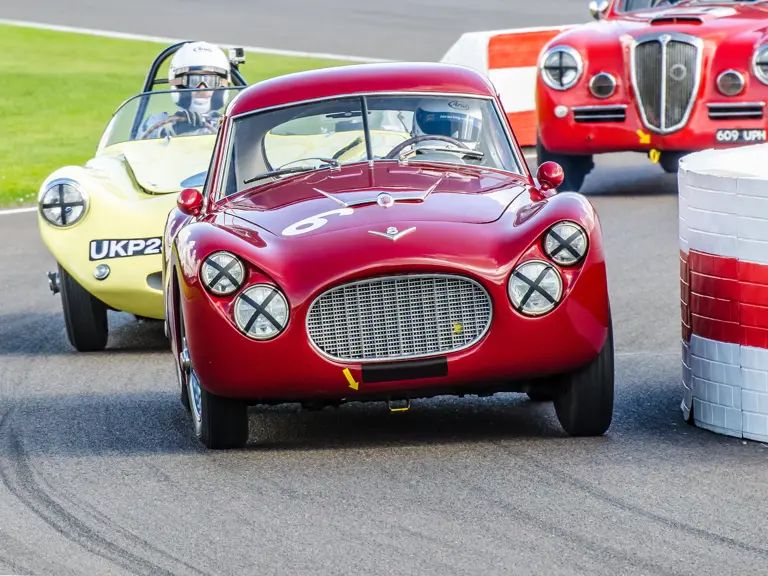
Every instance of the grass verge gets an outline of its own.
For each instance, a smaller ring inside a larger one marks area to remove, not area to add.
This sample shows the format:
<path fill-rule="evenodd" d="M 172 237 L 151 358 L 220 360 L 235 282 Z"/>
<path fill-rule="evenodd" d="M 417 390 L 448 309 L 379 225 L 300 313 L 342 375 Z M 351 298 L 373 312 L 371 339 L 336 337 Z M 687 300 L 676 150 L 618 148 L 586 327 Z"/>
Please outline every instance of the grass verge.
<path fill-rule="evenodd" d="M 53 170 L 66 165 L 81 165 L 93 156 L 102 133 L 115 110 L 123 101 L 140 92 L 148 70 L 154 59 L 166 45 L 149 42 L 106 38 L 79 34 L 0 25 L 0 77 L 5 79 L 0 105 L 0 116 L 3 120 L 3 136 L 0 140 L 0 208 L 34 204 L 41 183 Z M 248 53 L 241 72 L 249 83 L 300 70 L 347 64 L 347 62 Z M 167 61 L 161 71 L 164 78 L 167 73 Z"/>

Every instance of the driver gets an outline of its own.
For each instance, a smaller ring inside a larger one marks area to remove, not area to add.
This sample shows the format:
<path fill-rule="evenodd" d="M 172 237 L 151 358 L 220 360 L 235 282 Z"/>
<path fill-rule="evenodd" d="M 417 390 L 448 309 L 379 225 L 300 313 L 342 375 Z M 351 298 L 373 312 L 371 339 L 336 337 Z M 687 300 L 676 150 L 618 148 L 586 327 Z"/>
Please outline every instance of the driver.
<path fill-rule="evenodd" d="M 477 104 L 471 100 L 434 98 L 421 100 L 414 111 L 411 136 L 434 135 L 448 137 L 459 141 L 469 148 L 474 150 L 478 148 L 481 136 L 483 122 L 481 110 Z M 422 141 L 413 145 L 417 149 L 425 147 L 460 148 L 454 143 L 439 139 Z"/>
<path fill-rule="evenodd" d="M 224 106 L 228 91 L 214 90 L 231 84 L 231 69 L 228 57 L 217 47 L 206 42 L 194 42 L 183 45 L 174 55 L 170 65 L 168 79 L 171 90 L 171 99 L 180 108 L 173 116 L 177 121 L 159 126 L 150 137 L 160 137 L 166 130 L 173 135 L 183 134 L 188 135 L 209 134 L 217 128 L 220 115 L 217 111 Z M 157 123 L 172 117 L 166 111 L 149 117 L 142 127 L 142 133 Z M 197 88 L 209 89 L 193 92 L 185 92 L 179 90 Z"/>

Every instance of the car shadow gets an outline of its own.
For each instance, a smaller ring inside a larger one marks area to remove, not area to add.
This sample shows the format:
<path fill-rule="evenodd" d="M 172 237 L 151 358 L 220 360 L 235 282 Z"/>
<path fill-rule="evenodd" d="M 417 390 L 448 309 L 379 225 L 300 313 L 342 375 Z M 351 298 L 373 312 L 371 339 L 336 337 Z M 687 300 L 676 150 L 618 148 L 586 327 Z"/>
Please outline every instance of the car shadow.
<path fill-rule="evenodd" d="M 130 314 L 109 312 L 108 317 L 110 332 L 106 350 L 102 352 L 84 353 L 76 351 L 69 343 L 62 313 L 58 311 L 47 313 L 13 313 L 0 315 L 0 356 L 20 355 L 43 356 L 73 354 L 92 354 L 170 351 L 170 344 L 164 333 L 163 321 L 138 320 Z"/>

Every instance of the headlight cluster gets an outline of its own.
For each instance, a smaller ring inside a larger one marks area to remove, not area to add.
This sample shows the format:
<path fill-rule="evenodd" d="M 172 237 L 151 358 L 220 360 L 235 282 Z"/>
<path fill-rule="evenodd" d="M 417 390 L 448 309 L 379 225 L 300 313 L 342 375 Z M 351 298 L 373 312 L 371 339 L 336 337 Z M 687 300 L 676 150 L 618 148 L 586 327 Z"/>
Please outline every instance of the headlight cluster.
<path fill-rule="evenodd" d="M 562 299 L 564 290 L 562 278 L 556 266 L 543 260 L 528 260 L 517 266 L 510 276 L 507 287 L 509 298 L 515 308 L 520 312 L 529 316 L 540 316 L 553 310 Z M 549 228 L 544 237 L 543 248 L 546 255 L 556 263 L 562 266 L 571 266 L 581 262 L 587 253 L 588 243 L 586 232 L 576 222 L 562 221 Z"/>
<path fill-rule="evenodd" d="M 574 86 L 581 76 L 583 69 L 583 61 L 579 53 L 569 46 L 556 46 L 551 48 L 546 52 L 541 60 L 540 68 L 543 81 L 551 88 L 557 90 L 567 90 Z"/>
<path fill-rule="evenodd" d="M 234 313 L 235 325 L 248 337 L 257 340 L 268 340 L 280 334 L 288 323 L 289 307 L 286 299 L 276 286 L 265 284 L 255 284 L 244 290 L 235 300 Z M 245 267 L 241 260 L 229 252 L 219 251 L 208 256 L 203 262 L 200 272 L 201 280 L 206 289 L 217 296 L 229 296 L 240 290 L 245 281 L 246 275 Z"/>
<path fill-rule="evenodd" d="M 41 192 L 38 199 L 40 213 L 47 222 L 57 227 L 69 227 L 81 220 L 87 211 L 88 199 L 80 184 L 72 179 L 63 178 L 51 181 Z"/>

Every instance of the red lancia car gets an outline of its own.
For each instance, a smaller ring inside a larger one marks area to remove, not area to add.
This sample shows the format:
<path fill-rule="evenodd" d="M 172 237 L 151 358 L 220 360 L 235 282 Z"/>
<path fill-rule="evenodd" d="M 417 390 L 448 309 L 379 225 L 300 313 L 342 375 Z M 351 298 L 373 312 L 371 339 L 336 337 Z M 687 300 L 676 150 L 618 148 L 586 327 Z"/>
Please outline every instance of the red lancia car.
<path fill-rule="evenodd" d="M 552 400 L 563 428 L 572 435 L 602 435 L 612 420 L 614 383 L 612 330 L 603 242 L 598 217 L 587 199 L 575 193 L 555 193 L 564 173 L 555 163 L 543 164 L 532 178 L 490 81 L 471 69 L 449 65 L 396 63 L 338 67 L 278 77 L 252 85 L 235 98 L 223 116 L 209 171 L 182 191 L 166 225 L 164 244 L 164 279 L 168 333 L 177 364 L 182 399 L 202 443 L 211 448 L 239 447 L 248 440 L 248 405 L 296 403 L 315 409 L 358 401 L 384 401 L 390 410 L 408 409 L 413 398 L 524 391 L 534 400 Z"/>
<path fill-rule="evenodd" d="M 591 2 L 590 9 L 597 22 L 571 28 L 547 43 L 540 57 L 537 83 L 538 161 L 557 161 L 565 170 L 564 190 L 578 190 L 593 166 L 593 154 L 633 150 L 646 153 L 667 172 L 676 173 L 679 157 L 693 151 L 766 141 L 765 103 L 768 98 L 768 2 L 728 0 L 603 0 Z"/>

